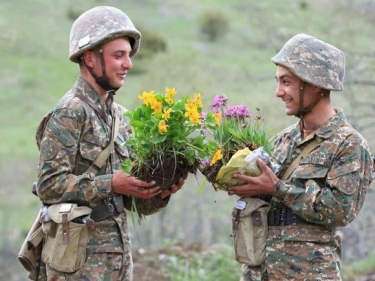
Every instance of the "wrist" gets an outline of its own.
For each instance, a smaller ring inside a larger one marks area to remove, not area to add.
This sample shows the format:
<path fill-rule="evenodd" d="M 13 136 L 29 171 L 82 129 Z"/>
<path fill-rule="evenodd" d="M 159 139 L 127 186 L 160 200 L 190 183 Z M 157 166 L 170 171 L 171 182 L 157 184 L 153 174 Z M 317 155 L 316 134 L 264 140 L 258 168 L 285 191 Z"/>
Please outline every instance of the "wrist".
<path fill-rule="evenodd" d="M 274 191 L 279 191 L 281 187 L 284 182 L 282 180 L 278 180 L 274 186 Z"/>

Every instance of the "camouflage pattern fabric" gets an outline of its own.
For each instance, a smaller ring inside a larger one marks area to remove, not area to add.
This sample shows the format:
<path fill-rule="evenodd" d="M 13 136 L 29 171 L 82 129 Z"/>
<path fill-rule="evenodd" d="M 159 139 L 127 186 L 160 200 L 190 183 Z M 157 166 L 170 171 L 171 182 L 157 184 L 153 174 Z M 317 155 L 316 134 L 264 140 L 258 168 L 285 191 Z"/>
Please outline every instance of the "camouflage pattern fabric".
<path fill-rule="evenodd" d="M 344 53 L 339 49 L 331 45 L 312 36 L 304 34 L 298 34 L 287 41 L 283 47 L 277 55 L 270 60 L 276 64 L 284 67 L 288 69 L 305 82 L 319 87 L 320 88 L 335 91 L 341 91 L 343 88 L 343 84 L 345 72 L 345 60 Z"/>
<path fill-rule="evenodd" d="M 342 240 L 342 233 L 335 227 L 347 225 L 356 218 L 362 207 L 372 178 L 373 163 L 366 140 L 347 123 L 344 113 L 341 109 L 335 108 L 336 113 L 325 126 L 320 128 L 306 138 L 302 140 L 299 122 L 281 132 L 275 142 L 275 150 L 273 154 L 273 160 L 282 166 L 278 175 L 279 178 L 315 135 L 324 139 L 320 146 L 303 158 L 289 180 L 280 184 L 278 189 L 274 191 L 272 203 L 274 207 L 283 208 L 290 208 L 294 213 L 313 224 L 302 224 L 282 226 L 270 226 L 267 238 L 265 263 L 257 268 L 250 268 L 245 265 L 242 271 L 242 280 L 259 280 L 258 271 L 262 270 L 263 280 L 341 280 L 340 271 L 341 266 L 340 259 Z M 253 279 L 245 276 L 258 276 Z"/>
<path fill-rule="evenodd" d="M 112 104 L 112 108 L 108 108 L 99 95 L 82 77 L 78 77 L 75 86 L 61 99 L 56 107 L 41 122 L 36 135 L 37 143 L 40 148 L 40 158 L 38 172 L 37 192 L 40 200 L 47 204 L 53 204 L 63 202 L 71 202 L 82 203 L 94 207 L 102 200 L 114 196 L 111 185 L 112 174 L 120 168 L 120 164 L 130 155 L 125 147 L 120 144 L 129 138 L 129 122 L 124 116 L 125 108 L 115 103 Z M 40 273 L 39 280 L 46 280 L 46 276 L 55 280 L 132 280 L 132 262 L 126 212 L 122 212 L 116 217 L 110 217 L 95 224 L 96 229 L 91 235 L 87 249 L 87 260 L 82 269 L 73 274 L 68 274 L 57 272 L 43 264 Z M 87 168 L 91 165 L 101 151 L 109 144 L 111 136 L 111 128 L 93 109 L 75 95 L 83 95 L 107 113 L 108 121 L 112 121 L 111 111 L 121 118 L 118 138 L 115 144 L 115 149 L 97 174 L 86 173 Z M 122 196 L 125 202 L 131 199 L 126 196 Z"/>
<path fill-rule="evenodd" d="M 264 271 L 263 269 L 262 271 L 262 266 L 251 266 L 244 264 L 243 264 L 241 268 L 241 276 L 240 281 L 262 281 L 262 275 Z"/>
<path fill-rule="evenodd" d="M 69 57 L 71 61 L 78 62 L 78 57 L 82 55 L 85 51 L 90 50 L 109 41 L 119 37 L 128 36 L 134 40 L 130 40 L 132 47 L 130 57 L 134 56 L 139 50 L 141 39 L 141 33 L 137 30 L 128 16 L 123 12 L 117 8 L 106 6 L 98 6 L 87 11 L 78 17 L 73 24 L 70 33 L 70 44 Z"/>
<path fill-rule="evenodd" d="M 47 267 L 47 272 L 48 280 L 75 281 L 87 280 L 94 281 L 99 281 L 106 280 L 110 281 L 125 280 L 133 280 L 131 277 L 132 272 L 128 270 L 123 270 L 126 268 L 133 268 L 130 265 L 131 260 L 130 258 L 125 261 L 126 265 L 125 266 L 121 266 L 123 262 L 123 255 L 120 253 L 94 253 L 89 256 L 87 261 L 83 267 L 79 270 L 73 274 L 63 274 L 51 268 Z"/>

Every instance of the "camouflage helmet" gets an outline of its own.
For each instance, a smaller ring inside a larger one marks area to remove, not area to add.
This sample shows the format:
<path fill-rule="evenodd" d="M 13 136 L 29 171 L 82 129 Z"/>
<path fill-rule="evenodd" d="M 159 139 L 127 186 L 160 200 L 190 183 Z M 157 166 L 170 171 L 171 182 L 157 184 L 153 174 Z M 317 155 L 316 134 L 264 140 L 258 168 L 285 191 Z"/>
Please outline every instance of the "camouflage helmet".
<path fill-rule="evenodd" d="M 132 48 L 130 55 L 131 56 L 135 55 L 139 49 L 141 38 L 141 33 L 137 30 L 128 16 L 123 12 L 117 8 L 106 6 L 98 6 L 87 11 L 78 17 L 73 24 L 70 33 L 70 40 L 69 59 L 74 62 L 78 63 L 78 58 L 86 51 L 94 48 L 116 38 L 127 36 L 129 37 Z"/>
<path fill-rule="evenodd" d="M 343 84 L 345 72 L 345 60 L 344 53 L 339 49 L 310 35 L 302 34 L 298 34 L 287 41 L 278 54 L 272 58 L 272 62 L 288 69 L 305 82 L 326 90 L 339 91 L 343 90 Z"/>

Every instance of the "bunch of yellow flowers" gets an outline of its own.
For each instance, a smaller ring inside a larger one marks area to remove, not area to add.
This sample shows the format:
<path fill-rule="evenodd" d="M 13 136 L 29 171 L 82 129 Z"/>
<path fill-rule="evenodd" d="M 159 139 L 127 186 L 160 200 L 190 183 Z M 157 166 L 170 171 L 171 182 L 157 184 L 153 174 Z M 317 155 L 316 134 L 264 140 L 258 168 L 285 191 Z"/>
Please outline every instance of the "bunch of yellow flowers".
<path fill-rule="evenodd" d="M 129 117 L 132 130 L 131 138 L 125 144 L 129 150 L 136 155 L 138 165 L 156 163 L 151 159 L 162 159 L 171 158 L 176 159 L 178 165 L 190 166 L 189 171 L 194 172 L 197 170 L 198 159 L 207 157 L 211 152 L 210 149 L 216 149 L 216 145 L 212 142 L 207 141 L 203 132 L 203 128 L 215 126 L 212 122 L 207 124 L 203 124 L 201 115 L 203 107 L 201 93 L 196 93 L 193 97 L 183 96 L 179 99 L 174 98 L 177 93 L 176 89 L 166 87 L 165 93 L 145 92 L 137 96 L 144 103 L 133 110 L 128 111 L 124 114 Z"/>

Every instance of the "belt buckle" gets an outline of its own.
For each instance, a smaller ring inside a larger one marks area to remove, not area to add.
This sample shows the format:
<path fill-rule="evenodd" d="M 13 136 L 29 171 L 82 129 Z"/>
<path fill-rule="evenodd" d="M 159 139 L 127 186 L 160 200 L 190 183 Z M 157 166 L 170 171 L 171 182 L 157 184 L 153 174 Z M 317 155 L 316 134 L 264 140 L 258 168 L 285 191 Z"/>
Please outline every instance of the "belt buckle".
<path fill-rule="evenodd" d="M 282 226 L 286 225 L 287 211 L 285 209 L 281 209 L 280 212 L 280 225 L 282 225 Z"/>
<path fill-rule="evenodd" d="M 280 225 L 281 217 L 281 210 L 277 208 L 272 208 L 274 209 L 270 210 L 270 214 L 271 214 L 269 217 L 269 224 L 274 226 L 278 226 Z"/>

